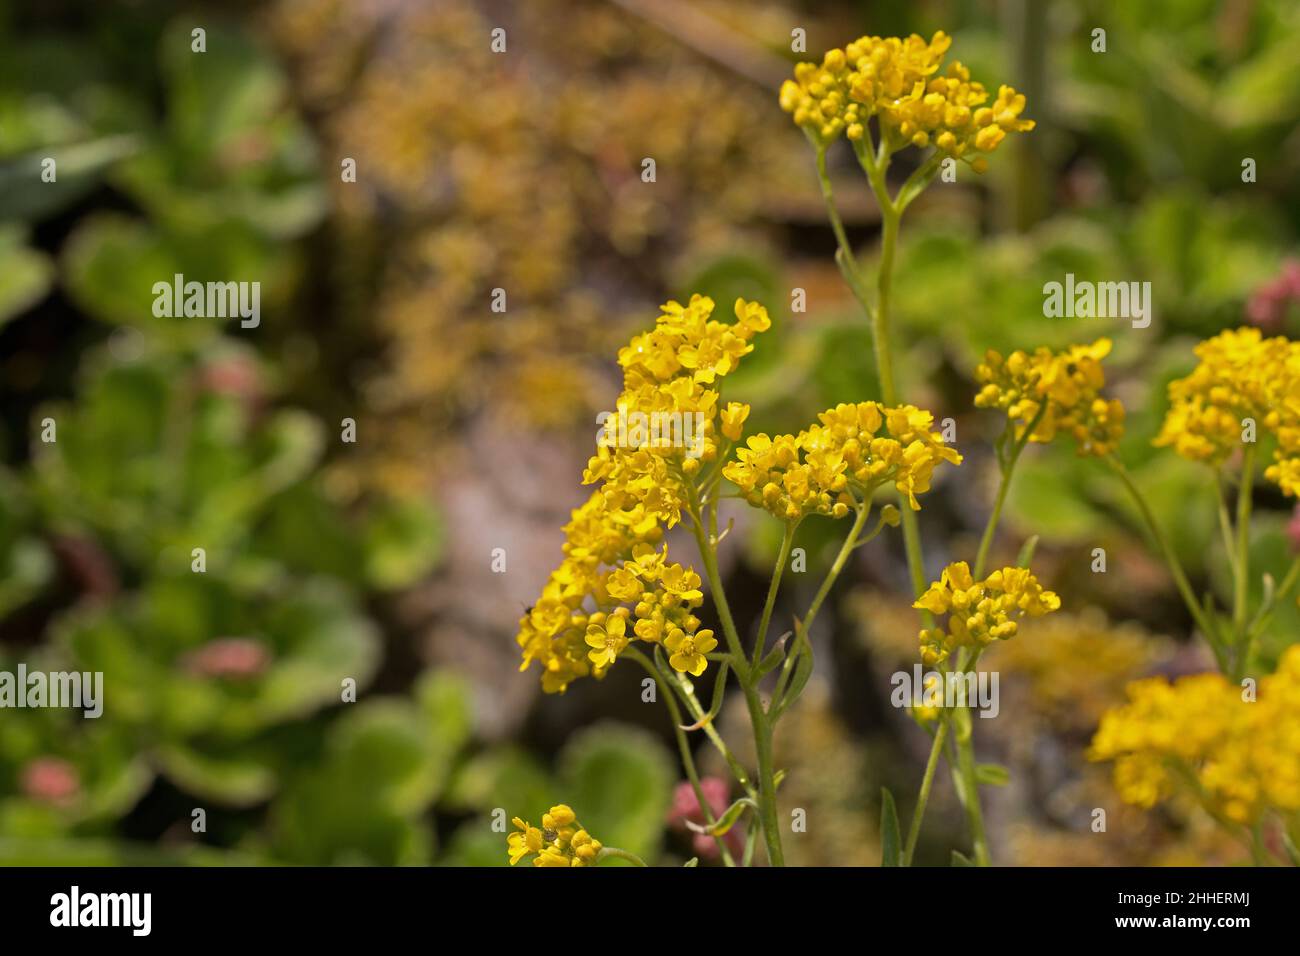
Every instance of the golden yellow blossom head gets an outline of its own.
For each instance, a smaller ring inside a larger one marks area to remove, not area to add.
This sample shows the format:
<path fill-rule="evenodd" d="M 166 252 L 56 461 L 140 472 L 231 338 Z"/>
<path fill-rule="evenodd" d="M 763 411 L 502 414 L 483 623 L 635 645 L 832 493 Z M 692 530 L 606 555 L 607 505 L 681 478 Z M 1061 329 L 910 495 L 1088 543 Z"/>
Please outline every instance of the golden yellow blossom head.
<path fill-rule="evenodd" d="M 821 63 L 801 62 L 780 90 L 780 104 L 821 148 L 842 135 L 859 142 L 869 135 L 868 122 L 874 117 L 889 152 L 911 145 L 923 148 L 933 146 L 940 154 L 969 161 L 981 173 L 987 164 L 983 155 L 994 151 L 1008 133 L 1032 130 L 1035 121 L 1022 119 L 1026 98 L 1005 84 L 991 103 L 985 86 L 971 80 L 969 70 L 956 60 L 940 71 L 952 39 L 940 30 L 928 41 L 915 33 L 907 38 L 863 36 L 846 47 L 828 50 Z"/>
<path fill-rule="evenodd" d="M 655 328 L 634 337 L 618 354 L 624 373 L 624 388 L 613 413 L 605 418 L 601 441 L 584 474 L 584 483 L 602 483 L 602 493 L 614 509 L 625 510 L 641 506 L 670 528 L 678 522 L 686 501 L 686 482 L 699 472 L 701 466 L 717 459 L 720 432 L 724 440 L 737 440 L 749 407 L 734 402 L 720 409 L 719 380 L 734 371 L 742 357 L 753 351 L 753 336 L 771 327 L 767 312 L 760 304 L 736 300 L 733 323 L 713 319 L 714 302 L 707 297 L 696 295 L 686 305 L 673 301 L 663 306 Z"/>
<path fill-rule="evenodd" d="M 819 414 L 819 421 L 797 435 L 753 435 L 724 469 L 724 476 L 738 486 L 748 502 L 784 520 L 797 520 L 811 513 L 843 518 L 859 502 L 867 501 L 876 488 L 890 482 L 907 497 L 912 509 L 919 510 L 917 495 L 929 490 L 934 469 L 942 462 L 960 463 L 962 457 L 931 430 L 934 416 L 913 406 L 886 407 L 872 401 L 855 404 L 842 404 Z"/>
<path fill-rule="evenodd" d="M 982 581 L 975 581 L 966 562 L 949 564 L 942 574 L 915 603 L 914 607 L 927 610 L 937 616 L 948 615 L 946 627 L 923 629 L 920 634 L 922 660 L 930 666 L 946 659 L 953 650 L 960 647 L 982 648 L 996 640 L 1005 640 L 1015 635 L 1018 629 L 1018 618 L 1040 616 L 1060 608 L 1060 598 L 1053 592 L 1043 589 L 1033 574 L 1026 568 L 1008 567 L 995 571 Z"/>
<path fill-rule="evenodd" d="M 1300 811 L 1300 645 L 1293 645 L 1283 654 L 1276 672 L 1260 679 L 1256 700 L 1248 699 L 1241 688 L 1217 673 L 1188 676 L 1171 683 L 1160 677 L 1136 681 L 1128 687 L 1128 703 L 1105 714 L 1090 747 L 1090 759 L 1115 761 L 1114 781 L 1124 801 L 1149 808 L 1192 786 L 1217 814 L 1236 823 L 1252 825 L 1270 808 L 1287 814 Z"/>
<path fill-rule="evenodd" d="M 701 464 L 717 460 L 720 448 L 739 438 L 750 407 L 739 402 L 720 404 L 720 383 L 753 348 L 753 338 L 772 324 L 764 307 L 738 298 L 730 322 L 714 319 L 714 301 L 696 294 L 687 304 L 665 303 L 653 329 L 637 335 L 618 355 L 625 382 L 614 413 L 605 417 L 597 453 L 589 459 L 583 481 L 601 485 L 565 528 L 564 558 L 536 602 L 521 619 L 517 639 L 522 651 L 521 671 L 538 662 L 545 692 L 563 692 L 573 680 L 589 675 L 601 678 L 634 640 L 665 646 L 672 667 L 700 675 L 716 642 L 694 613 L 704 603 L 699 575 L 692 569 L 669 561 L 660 545 L 664 529 L 676 524 L 687 505 Z"/>
<path fill-rule="evenodd" d="M 542 817 L 542 828 L 533 827 L 517 817 L 512 820 L 517 830 L 506 838 L 511 866 L 528 856 L 532 856 L 534 867 L 561 867 L 568 868 L 595 865 L 602 847 L 601 843 L 590 835 L 578 821 L 571 807 L 562 804 L 553 807 Z"/>
<path fill-rule="evenodd" d="M 1169 385 L 1170 407 L 1155 445 L 1171 447 L 1182 457 L 1218 467 L 1247 442 L 1271 436 L 1276 440 L 1273 463 L 1264 474 L 1290 496 L 1300 491 L 1300 345 L 1284 337 L 1265 338 L 1256 327 L 1225 331 L 1197 345 L 1198 364 L 1189 375 Z"/>
<path fill-rule="evenodd" d="M 1125 411 L 1118 399 L 1105 399 L 1100 394 L 1105 382 L 1102 360 L 1110 353 L 1111 341 L 1102 337 L 1090 345 L 1075 345 L 1058 352 L 1042 347 L 1031 353 L 1018 350 L 1005 357 L 991 349 L 976 370 L 976 381 L 982 386 L 975 399 L 976 407 L 1002 409 L 1013 427 L 1015 440 L 1021 440 L 1032 426 L 1027 440 L 1046 444 L 1062 431 L 1074 438 L 1080 455 L 1104 456 L 1114 451 L 1124 431 Z"/>

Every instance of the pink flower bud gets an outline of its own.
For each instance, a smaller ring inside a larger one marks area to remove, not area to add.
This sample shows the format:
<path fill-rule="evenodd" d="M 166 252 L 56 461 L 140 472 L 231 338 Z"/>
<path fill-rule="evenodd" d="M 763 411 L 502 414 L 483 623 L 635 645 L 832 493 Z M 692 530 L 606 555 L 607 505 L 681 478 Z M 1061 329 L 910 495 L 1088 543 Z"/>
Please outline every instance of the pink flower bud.
<path fill-rule="evenodd" d="M 191 673 L 208 677 L 239 679 L 246 679 L 257 676 L 265 670 L 270 661 L 270 655 L 264 645 L 254 639 L 237 637 L 226 637 L 213 640 L 187 655 L 184 665 Z"/>
<path fill-rule="evenodd" d="M 44 756 L 35 759 L 24 767 L 21 776 L 21 790 L 27 797 L 40 802 L 58 805 L 70 803 L 80 790 L 80 781 L 78 772 L 72 764 L 60 757 Z"/>

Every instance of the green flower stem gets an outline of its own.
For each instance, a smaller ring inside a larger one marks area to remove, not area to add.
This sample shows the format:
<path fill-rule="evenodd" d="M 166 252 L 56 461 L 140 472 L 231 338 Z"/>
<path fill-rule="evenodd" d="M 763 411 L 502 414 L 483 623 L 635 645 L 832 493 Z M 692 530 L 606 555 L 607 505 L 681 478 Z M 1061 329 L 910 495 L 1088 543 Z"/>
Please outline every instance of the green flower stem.
<path fill-rule="evenodd" d="M 700 728 L 724 758 L 733 774 L 751 799 L 756 799 L 757 795 L 749 775 L 722 739 L 711 720 L 702 724 Z M 672 687 L 679 691 L 690 715 L 699 723 L 706 714 L 691 685 L 683 676 L 663 669 L 662 662 L 657 660 L 656 663 Z M 723 655 L 730 666 L 730 656 Z"/>
<path fill-rule="evenodd" d="M 1234 679 L 1239 679 L 1247 664 L 1246 657 L 1248 650 L 1247 608 L 1249 584 L 1250 519 L 1251 515 L 1256 446 L 1249 442 L 1244 448 L 1241 481 L 1238 492 L 1236 526 L 1237 538 L 1233 606 L 1233 618 L 1234 648 L 1233 663 Z"/>
<path fill-rule="evenodd" d="M 1262 603 L 1247 631 L 1246 644 L 1246 656 L 1248 657 L 1254 642 L 1271 621 L 1277 608 L 1288 596 L 1295 583 L 1300 572 L 1300 556 L 1293 560 L 1281 583 L 1274 591 L 1270 602 Z"/>
<path fill-rule="evenodd" d="M 1043 404 L 1020 438 L 1015 441 L 1010 455 L 1002 465 L 1000 484 L 993 509 L 989 517 L 979 545 L 973 572 L 973 577 L 977 580 L 982 579 L 988 555 L 1010 487 L 1016 465 L 1032 434 L 1046 410 L 1046 404 Z"/>
<path fill-rule="evenodd" d="M 877 274 L 877 296 L 874 308 L 867 296 L 863 280 L 834 203 L 832 188 L 826 168 L 824 147 L 816 147 L 819 180 L 831 223 L 839 248 L 836 258 L 847 283 L 872 326 L 874 352 L 882 398 L 886 405 L 897 405 L 890 339 L 890 308 L 893 268 L 902 211 L 932 177 L 933 170 L 917 171 L 900 192 L 900 203 L 895 203 L 888 192 L 885 176 L 889 158 L 887 145 L 882 141 L 878 152 L 873 152 L 868 139 L 851 144 L 877 199 L 882 217 L 882 252 Z M 900 493 L 901 521 L 909 573 L 915 597 L 924 592 L 926 583 L 918 520 Z M 922 610 L 922 617 L 927 627 L 933 625 L 933 617 L 928 610 Z"/>
<path fill-rule="evenodd" d="M 932 786 L 939 758 L 948 729 L 947 722 L 941 720 L 935 733 L 923 778 L 910 825 L 902 859 L 902 866 L 911 865 Z"/>
<path fill-rule="evenodd" d="M 859 270 L 856 258 L 848 239 L 834 200 L 832 184 L 827 171 L 825 148 L 814 144 L 816 153 L 819 182 L 829 218 L 838 246 L 836 261 L 846 282 L 860 306 L 869 317 L 872 309 L 866 289 L 866 284 Z"/>
<path fill-rule="evenodd" d="M 772 730 L 758 693 L 753 670 L 748 666 L 722 585 L 718 570 L 714 543 L 716 535 L 706 533 L 699 506 L 698 495 L 693 485 L 688 483 L 688 510 L 692 519 L 691 525 L 722 628 L 732 656 L 732 665 L 743 690 L 755 740 L 759 794 L 758 805 L 770 866 L 785 866 L 777 815 L 775 776 L 772 747 Z"/>
<path fill-rule="evenodd" d="M 882 143 L 881 152 L 884 156 L 874 163 L 862 162 L 881 210 L 882 220 L 882 243 L 877 275 L 877 296 L 874 310 L 870 315 L 873 327 L 873 344 L 882 399 L 886 406 L 895 406 L 898 402 L 892 359 L 891 327 L 892 277 L 902 213 L 890 198 L 885 179 L 888 156 Z M 915 598 L 927 589 L 918 519 L 900 491 L 899 503 L 906 556 Z M 922 611 L 927 626 L 932 625 L 932 617 L 928 611 Z M 859 152 L 860 161 L 869 154 Z"/>
<path fill-rule="evenodd" d="M 831 567 L 822 582 L 803 620 L 796 623 L 798 634 L 806 636 L 823 602 L 845 565 L 851 552 L 861 543 L 861 531 L 870 512 L 870 501 L 863 501 L 858 507 L 857 515 Z M 787 684 L 792 674 L 796 654 L 792 651 L 785 660 L 772 697 L 773 701 L 780 701 L 783 697 Z M 867 538 L 874 537 L 883 525 L 883 521 L 878 523 L 876 528 Z"/>
<path fill-rule="evenodd" d="M 681 713 L 670 688 L 664 698 L 669 711 L 685 772 L 695 794 L 706 824 L 712 828 L 716 821 L 703 792 L 698 773 L 686 734 L 682 727 Z M 630 646 L 624 649 L 623 654 L 637 661 L 657 683 L 662 679 L 666 679 L 658 670 L 654 663 L 637 649 Z M 735 865 L 723 838 L 714 836 L 714 838 L 726 866 Z M 626 851 L 619 850 L 610 855 L 623 855 Z"/>
<path fill-rule="evenodd" d="M 639 867 L 647 867 L 648 865 L 643 859 L 629 851 L 614 847 L 603 847 L 596 855 L 597 863 L 608 858 L 612 858 L 626 860 Z"/>
<path fill-rule="evenodd" d="M 964 701 L 958 704 L 951 717 L 954 725 L 954 739 L 957 749 L 957 770 L 960 777 L 965 798 L 964 803 L 973 844 L 974 860 L 977 866 L 990 866 L 990 856 L 984 827 L 975 771 L 970 711 Z"/>
<path fill-rule="evenodd" d="M 1225 550 L 1233 577 L 1235 583 L 1237 575 L 1237 561 L 1235 540 L 1232 531 L 1232 525 L 1225 492 L 1222 473 L 1216 471 L 1215 479 L 1218 508 L 1219 524 Z"/>
<path fill-rule="evenodd" d="M 957 759 L 956 765 L 966 798 L 964 802 L 973 843 L 975 864 L 979 866 L 989 866 L 990 856 L 983 822 L 982 809 L 975 772 L 973 740 L 973 724 L 968 703 L 964 698 L 957 703 L 950 719 L 954 722 L 953 735 Z M 980 648 L 972 651 L 964 651 L 959 655 L 958 672 L 963 675 L 968 672 L 977 672 L 977 663 L 984 649 Z M 963 689 L 966 685 L 963 679 L 959 685 Z"/>
<path fill-rule="evenodd" d="M 761 617 L 752 659 L 753 666 L 757 667 L 765 651 L 766 639 L 781 579 L 793 545 L 794 535 L 799 522 L 789 521 L 785 523 L 782 541 L 770 583 Z"/>
<path fill-rule="evenodd" d="M 1196 598 L 1184 571 L 1171 545 L 1156 521 L 1144 496 L 1121 461 L 1112 454 L 1107 457 L 1108 462 L 1119 477 L 1137 506 L 1143 520 L 1162 553 L 1173 577 L 1178 590 L 1195 622 L 1202 632 L 1222 664 L 1221 649 L 1217 631 L 1210 623 Z"/>
<path fill-rule="evenodd" d="M 824 147 L 816 147 L 815 151 L 818 176 L 824 201 L 827 208 L 830 221 L 839 248 L 848 259 L 851 266 L 855 265 L 856 261 L 840 216 L 834 201 L 833 190 L 826 163 L 826 151 Z"/>
<path fill-rule="evenodd" d="M 803 633 L 807 635 L 827 595 L 845 566 L 866 522 L 871 509 L 869 500 L 858 505 L 856 517 L 852 526 L 800 625 Z"/>
<path fill-rule="evenodd" d="M 893 371 L 890 338 L 892 275 L 901 216 L 885 198 L 886 202 L 882 204 L 882 245 L 877 277 L 877 297 L 874 318 L 873 338 L 878 371 L 884 403 L 891 406 L 897 403 L 897 394 Z"/>
<path fill-rule="evenodd" d="M 890 307 L 893 267 L 901 214 L 889 202 L 882 183 L 881 191 L 876 194 L 880 197 L 883 219 L 882 250 L 878 276 L 878 296 L 873 318 L 873 337 L 878 374 L 884 403 L 889 407 L 897 404 L 890 339 Z M 919 597 L 926 589 L 923 555 L 917 518 L 905 496 L 899 492 L 899 503 L 906 556 L 915 598 Z M 928 626 L 929 611 L 924 611 Z"/>

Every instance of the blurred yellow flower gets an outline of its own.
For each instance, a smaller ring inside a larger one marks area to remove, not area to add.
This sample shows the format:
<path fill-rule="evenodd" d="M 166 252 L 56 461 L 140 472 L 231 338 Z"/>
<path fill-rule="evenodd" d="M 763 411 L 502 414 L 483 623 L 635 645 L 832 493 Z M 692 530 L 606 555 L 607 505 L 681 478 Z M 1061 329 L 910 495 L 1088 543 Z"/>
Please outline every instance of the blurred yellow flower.
<path fill-rule="evenodd" d="M 1300 345 L 1284 337 L 1264 338 L 1259 329 L 1247 327 L 1223 332 L 1197 345 L 1195 351 L 1199 361 L 1191 374 L 1169 384 L 1170 409 L 1154 444 L 1173 448 L 1181 457 L 1219 466 L 1246 443 L 1271 434 L 1277 441 L 1273 463 L 1264 474 L 1290 496 L 1300 491 Z"/>
<path fill-rule="evenodd" d="M 1080 455 L 1104 456 L 1114 451 L 1124 431 L 1125 411 L 1118 399 L 1107 400 L 1099 394 L 1106 381 L 1101 362 L 1111 350 L 1111 340 L 1103 338 L 1089 345 L 1075 345 L 1056 353 L 1044 347 L 1030 353 L 1018 350 L 1005 357 L 990 349 L 974 374 L 981 387 L 974 400 L 977 407 L 1003 410 L 1014 427 L 1016 440 L 1024 438 L 1026 428 L 1034 427 L 1027 440 L 1039 443 L 1049 442 L 1062 431 L 1074 438 Z"/>
<path fill-rule="evenodd" d="M 1172 684 L 1159 677 L 1130 683 L 1127 703 L 1104 714 L 1088 755 L 1095 761 L 1115 761 L 1114 783 L 1125 801 L 1148 809 L 1182 791 L 1198 797 L 1216 814 L 1236 824 L 1254 825 L 1270 808 L 1286 813 L 1300 812 L 1300 645 L 1292 645 L 1283 653 L 1276 672 L 1259 680 L 1256 700 L 1218 673 L 1181 678 Z"/>

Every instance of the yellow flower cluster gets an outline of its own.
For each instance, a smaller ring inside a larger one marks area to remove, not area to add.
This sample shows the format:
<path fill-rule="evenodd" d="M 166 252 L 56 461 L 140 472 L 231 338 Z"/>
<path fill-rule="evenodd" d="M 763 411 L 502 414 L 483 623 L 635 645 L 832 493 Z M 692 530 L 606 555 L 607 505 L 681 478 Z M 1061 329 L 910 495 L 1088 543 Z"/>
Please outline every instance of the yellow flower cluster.
<path fill-rule="evenodd" d="M 551 808 L 543 817 L 541 828 L 534 827 L 517 817 L 512 820 L 518 831 L 509 835 L 507 840 L 510 863 L 513 867 L 523 858 L 532 855 L 535 867 L 578 867 L 594 865 L 603 845 L 588 833 L 576 819 L 575 811 L 563 804 Z"/>
<path fill-rule="evenodd" d="M 663 536 L 661 525 L 640 506 L 624 513 L 611 510 L 600 491 L 574 512 L 565 529 L 564 560 L 552 574 L 536 602 L 520 620 L 517 641 L 522 649 L 521 672 L 537 661 L 542 669 L 541 684 L 546 693 L 563 693 L 574 679 L 590 675 L 601 679 L 633 638 L 666 647 L 673 668 L 699 676 L 707 666 L 706 656 L 717 644 L 711 629 L 702 629 L 694 612 L 703 602 L 700 577 L 692 569 L 667 561 L 667 549 L 654 547 Z"/>
<path fill-rule="evenodd" d="M 796 66 L 793 80 L 786 80 L 780 91 L 781 106 L 823 146 L 843 134 L 855 142 L 866 137 L 868 121 L 875 116 L 890 151 L 912 145 L 923 148 L 931 145 L 947 156 L 966 159 L 981 173 L 988 163 L 979 153 L 992 153 L 1009 132 L 1031 131 L 1036 123 L 1019 118 L 1025 107 L 1025 97 L 1008 86 L 1001 86 L 994 102 L 985 106 L 990 96 L 982 84 L 971 81 L 969 70 L 959 62 L 952 62 L 942 74 L 939 69 L 952 39 L 940 30 L 929 42 L 914 34 L 905 39 L 864 36 L 843 48 L 827 51 L 820 65 L 807 61 Z"/>
<path fill-rule="evenodd" d="M 753 350 L 753 336 L 771 327 L 768 314 L 761 304 L 736 300 L 734 324 L 713 320 L 714 301 L 695 294 L 686 306 L 673 301 L 663 306 L 655 328 L 637 336 L 618 353 L 624 372 L 624 388 L 612 417 L 606 421 L 606 433 L 620 440 L 601 443 L 582 477 L 584 483 L 603 482 L 602 493 L 612 509 L 621 511 L 641 507 L 672 528 L 686 504 L 686 482 L 718 455 L 718 431 L 728 440 L 737 440 L 750 408 L 737 402 L 719 409 L 718 379 L 734 371 L 742 357 Z M 662 427 L 637 428 L 647 422 Z"/>
<path fill-rule="evenodd" d="M 916 495 L 929 490 L 934 468 L 943 461 L 959 464 L 963 458 L 953 449 L 945 446 L 940 435 L 930 431 L 934 416 L 913 406 L 888 408 L 875 402 L 842 404 L 819 414 L 820 422 L 794 436 L 782 435 L 772 438 L 765 434 L 751 436 L 722 473 L 739 488 L 748 502 L 784 520 L 795 520 L 814 513 L 839 518 L 849 514 L 855 500 L 866 500 L 877 487 L 889 481 L 908 498 L 913 510 L 920 510 Z"/>
<path fill-rule="evenodd" d="M 618 355 L 624 371 L 624 389 L 602 435 L 615 438 L 601 443 L 584 472 L 584 483 L 603 483 L 565 527 L 564 559 L 550 577 L 535 605 L 520 619 L 521 671 L 539 662 L 543 691 L 561 694 L 573 680 L 588 675 L 601 678 L 633 639 L 664 646 L 673 668 L 699 677 L 717 643 L 712 630 L 702 629 L 695 612 L 704 602 L 699 575 L 691 569 L 668 561 L 666 548 L 660 548 L 664 528 L 676 524 L 689 499 L 690 483 L 702 464 L 718 459 L 720 441 L 738 440 L 749 406 L 733 402 L 720 407 L 718 379 L 734 370 L 742 357 L 752 351 L 754 335 L 771 327 L 763 306 L 737 299 L 734 323 L 713 320 L 714 302 L 697 294 L 686 306 L 673 301 L 665 305 L 654 329 L 636 336 Z M 668 430 L 642 427 L 645 421 L 673 423 Z"/>
<path fill-rule="evenodd" d="M 1172 447 L 1181 457 L 1220 466 L 1243 442 L 1248 420 L 1254 422 L 1257 438 L 1271 433 L 1277 440 L 1274 463 L 1264 474 L 1288 495 L 1300 494 L 1300 345 L 1284 337 L 1264 338 L 1259 329 L 1247 327 L 1226 331 L 1201 343 L 1194 349 L 1199 361 L 1190 375 L 1169 384 L 1170 407 L 1155 445 Z"/>
<path fill-rule="evenodd" d="M 1005 357 L 991 349 L 976 370 L 976 381 L 982 386 L 975 399 L 976 407 L 1002 409 L 1014 427 L 1016 440 L 1023 439 L 1026 430 L 1033 423 L 1029 441 L 1047 443 L 1062 431 L 1074 437 L 1080 455 L 1103 456 L 1112 453 L 1124 432 L 1125 410 L 1119 400 L 1102 398 L 1100 392 L 1105 383 L 1102 360 L 1111 350 L 1111 340 L 1103 338 L 1089 345 L 1075 345 L 1057 353 L 1043 346 L 1032 353 L 1017 351 Z"/>
<path fill-rule="evenodd" d="M 1286 813 L 1300 812 L 1300 645 L 1293 645 L 1282 655 L 1277 672 L 1260 680 L 1256 701 L 1243 698 L 1243 689 L 1217 673 L 1184 677 L 1172 684 L 1161 678 L 1144 679 L 1128 686 L 1129 703 L 1105 714 L 1091 745 L 1090 759 L 1115 761 L 1114 781 L 1124 801 L 1147 808 L 1170 798 L 1183 786 L 1193 781 L 1211 811 L 1235 823 L 1255 824 L 1270 807 Z"/>
<path fill-rule="evenodd" d="M 940 578 L 912 605 L 938 615 L 949 614 L 947 628 L 922 629 L 920 636 L 922 661 L 929 666 L 943 661 L 958 647 L 982 648 L 996 640 L 1006 640 L 1015 635 L 1018 628 L 1017 618 L 1042 616 L 1060 608 L 1060 600 L 1056 593 L 1043 589 L 1029 569 L 1009 567 L 993 572 L 983 581 L 975 582 L 967 562 L 956 562 L 945 568 Z"/>

